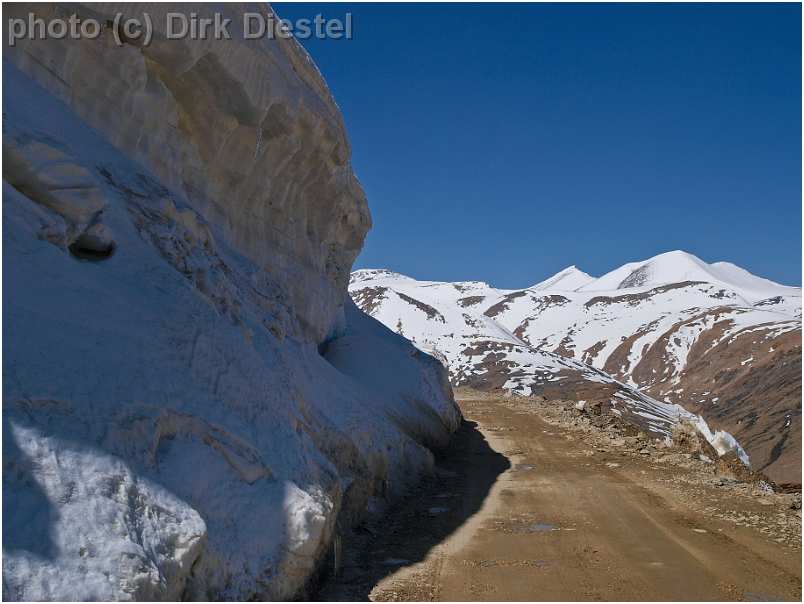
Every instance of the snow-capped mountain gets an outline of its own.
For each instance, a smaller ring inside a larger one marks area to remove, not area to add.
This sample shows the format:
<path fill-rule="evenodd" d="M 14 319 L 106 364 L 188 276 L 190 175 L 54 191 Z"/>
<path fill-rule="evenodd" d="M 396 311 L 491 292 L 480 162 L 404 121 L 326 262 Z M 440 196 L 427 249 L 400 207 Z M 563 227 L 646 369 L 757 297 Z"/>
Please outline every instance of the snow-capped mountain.
<path fill-rule="evenodd" d="M 660 254 L 645 261 L 628 263 L 578 288 L 584 292 L 641 289 L 685 282 L 702 282 L 720 286 L 730 289 L 746 301 L 752 303 L 777 296 L 791 296 L 800 298 L 801 293 L 800 288 L 785 286 L 757 276 L 731 263 L 723 262 L 707 263 L 695 256 L 686 252 L 677 250 Z"/>
<path fill-rule="evenodd" d="M 725 262 L 709 264 L 688 253 L 675 251 L 627 264 L 596 279 L 572 266 L 533 286 L 520 290 L 500 290 L 481 282 L 450 283 L 421 281 L 387 271 L 360 270 L 353 273 L 349 292 L 361 308 L 447 364 L 453 382 L 529 393 L 564 386 L 568 370 L 580 379 L 612 380 L 622 392 L 681 406 L 734 433 L 752 457 L 753 466 L 784 482 L 800 482 L 801 288 L 780 285 Z"/>

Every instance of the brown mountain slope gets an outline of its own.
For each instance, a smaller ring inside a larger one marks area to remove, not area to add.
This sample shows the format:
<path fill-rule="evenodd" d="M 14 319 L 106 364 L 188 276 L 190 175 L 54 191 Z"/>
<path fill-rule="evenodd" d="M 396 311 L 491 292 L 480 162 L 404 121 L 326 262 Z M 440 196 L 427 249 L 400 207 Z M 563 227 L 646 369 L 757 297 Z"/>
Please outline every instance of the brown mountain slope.
<path fill-rule="evenodd" d="M 745 329 L 712 346 L 719 336 L 714 329 L 702 335 L 691 349 L 686 366 L 672 392 L 664 392 L 666 386 L 661 383 L 645 388 L 648 393 L 683 405 L 690 410 L 701 414 L 714 425 L 731 432 L 748 452 L 754 469 L 762 471 L 778 483 L 801 484 L 801 332 L 797 330 L 765 338 L 769 330 Z"/>

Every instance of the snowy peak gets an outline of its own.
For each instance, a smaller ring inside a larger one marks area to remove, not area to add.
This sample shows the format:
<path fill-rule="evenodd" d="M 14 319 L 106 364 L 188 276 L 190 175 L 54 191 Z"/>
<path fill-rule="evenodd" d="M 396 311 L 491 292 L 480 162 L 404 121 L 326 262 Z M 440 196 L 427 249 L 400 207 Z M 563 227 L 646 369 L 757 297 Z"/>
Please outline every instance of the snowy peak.
<path fill-rule="evenodd" d="M 690 281 L 710 281 L 713 276 L 706 270 L 708 265 L 694 255 L 681 251 L 671 251 L 653 257 L 648 260 L 628 263 L 609 272 L 582 289 L 586 291 L 608 291 L 641 287 L 654 287 L 660 285 Z"/>
<path fill-rule="evenodd" d="M 413 281 L 413 279 L 404 275 L 385 269 L 360 269 L 351 273 L 349 285 L 352 285 L 364 282 L 380 280 L 386 281 L 401 281 L 405 280 L 409 281 Z"/>
<path fill-rule="evenodd" d="M 644 261 L 628 263 L 579 288 L 579 291 L 607 291 L 652 288 L 663 285 L 690 282 L 704 282 L 728 288 L 752 302 L 779 295 L 800 296 L 800 288 L 788 287 L 754 275 L 746 270 L 728 262 L 707 263 L 694 255 L 680 250 L 660 254 Z"/>
<path fill-rule="evenodd" d="M 595 278 L 580 270 L 574 265 L 572 265 L 555 274 L 555 275 L 532 286 L 527 289 L 534 290 L 575 291 L 596 280 Z"/>

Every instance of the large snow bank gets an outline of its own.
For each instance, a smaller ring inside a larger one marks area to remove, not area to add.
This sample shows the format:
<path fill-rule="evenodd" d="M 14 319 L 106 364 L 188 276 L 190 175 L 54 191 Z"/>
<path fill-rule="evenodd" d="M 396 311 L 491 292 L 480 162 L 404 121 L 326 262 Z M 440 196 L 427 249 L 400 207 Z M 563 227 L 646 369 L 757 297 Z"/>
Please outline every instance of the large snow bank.
<path fill-rule="evenodd" d="M 3 344 L 3 597 L 22 600 L 211 599 L 287 599 L 300 593 L 338 530 L 433 466 L 427 444 L 444 442 L 459 416 L 437 363 L 352 308 L 347 321 L 338 318 L 346 288 L 335 298 L 305 302 L 302 290 L 289 291 L 280 271 L 266 271 L 238 248 L 236 234 L 199 210 L 192 195 L 168 186 L 154 171 L 119 150 L 4 58 L 4 147 L 12 146 L 25 172 L 4 171 L 3 196 L 4 339 Z M 337 324 L 337 334 L 325 359 L 314 336 Z M 76 177 L 97 203 L 88 208 L 70 191 Z M 309 296 L 335 296 L 332 284 L 311 290 Z M 309 271 L 300 282 L 330 278 Z"/>

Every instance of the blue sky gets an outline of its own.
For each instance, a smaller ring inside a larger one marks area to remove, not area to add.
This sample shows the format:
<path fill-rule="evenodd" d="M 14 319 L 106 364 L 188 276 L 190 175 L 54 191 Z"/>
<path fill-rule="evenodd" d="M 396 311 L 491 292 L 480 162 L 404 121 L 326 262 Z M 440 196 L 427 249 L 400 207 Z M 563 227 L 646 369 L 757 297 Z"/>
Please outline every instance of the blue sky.
<path fill-rule="evenodd" d="M 728 260 L 762 276 L 788 284 L 801 284 L 801 18 L 799 5 L 430 5 L 274 4 L 284 18 L 353 15 L 353 40 L 305 40 L 342 110 L 353 149 L 353 166 L 367 193 L 375 224 L 355 267 L 389 268 L 419 278 L 446 280 L 482 279 L 500 287 L 527 286 L 573 263 L 596 276 L 624 263 L 681 248 L 709 261 Z"/>

